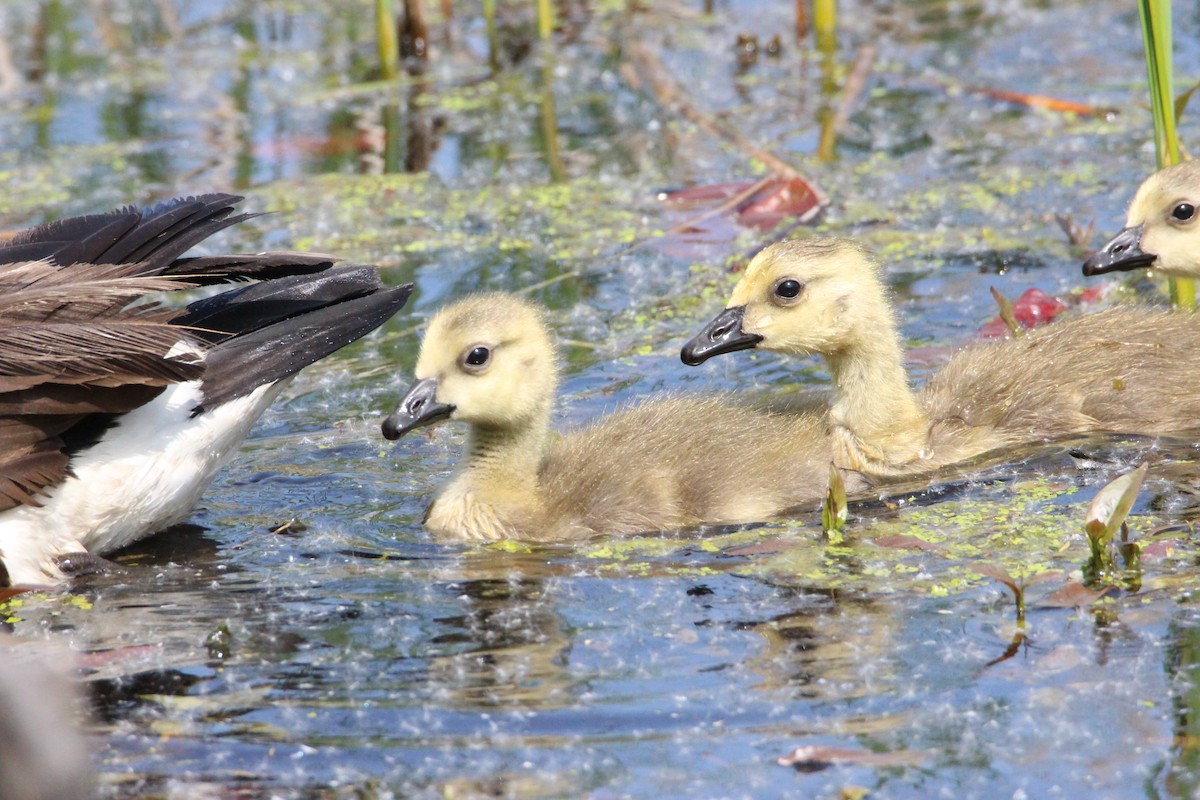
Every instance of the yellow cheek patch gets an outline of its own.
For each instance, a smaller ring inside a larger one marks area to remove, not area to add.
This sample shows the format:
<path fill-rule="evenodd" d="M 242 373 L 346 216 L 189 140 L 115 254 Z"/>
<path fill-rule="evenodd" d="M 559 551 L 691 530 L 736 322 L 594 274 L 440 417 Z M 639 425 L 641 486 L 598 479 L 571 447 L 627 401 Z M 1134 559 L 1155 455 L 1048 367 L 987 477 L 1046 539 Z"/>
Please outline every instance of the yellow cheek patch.
<path fill-rule="evenodd" d="M 1126 226 L 1129 227 L 1145 223 L 1153 209 L 1158 206 L 1166 207 L 1161 193 L 1151 186 L 1142 186 L 1131 203 L 1127 213 Z"/>
<path fill-rule="evenodd" d="M 736 307 L 748 304 L 750 297 L 750 289 L 747 281 L 744 279 L 734 286 L 734 288 L 731 293 L 729 302 L 727 307 Z"/>

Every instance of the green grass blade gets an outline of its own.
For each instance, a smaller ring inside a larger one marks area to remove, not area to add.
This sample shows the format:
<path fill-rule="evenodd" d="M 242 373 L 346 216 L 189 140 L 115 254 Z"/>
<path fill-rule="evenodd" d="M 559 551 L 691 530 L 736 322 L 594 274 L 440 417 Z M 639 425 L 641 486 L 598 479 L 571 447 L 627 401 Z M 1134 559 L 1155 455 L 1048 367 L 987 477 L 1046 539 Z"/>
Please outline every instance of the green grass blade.
<path fill-rule="evenodd" d="M 398 75 L 399 50 L 397 26 L 394 5 L 392 0 L 375 0 L 377 49 L 381 75 L 384 80 L 394 80 Z"/>
<path fill-rule="evenodd" d="M 1173 90 L 1171 0 L 1139 0 L 1138 5 L 1147 65 L 1158 169 L 1179 163 L 1181 159 L 1176 126 L 1176 103 Z M 1170 283 L 1171 300 L 1174 305 L 1195 309 L 1196 295 L 1193 280 L 1171 278 Z"/>

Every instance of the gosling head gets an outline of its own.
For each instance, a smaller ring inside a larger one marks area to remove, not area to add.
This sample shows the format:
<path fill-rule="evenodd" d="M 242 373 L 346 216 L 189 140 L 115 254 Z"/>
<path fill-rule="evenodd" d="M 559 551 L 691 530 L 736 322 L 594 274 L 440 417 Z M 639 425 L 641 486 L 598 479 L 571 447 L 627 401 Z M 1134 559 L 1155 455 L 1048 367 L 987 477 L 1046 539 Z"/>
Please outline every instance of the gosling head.
<path fill-rule="evenodd" d="M 680 358 L 693 367 L 716 355 L 756 347 L 793 354 L 818 354 L 832 356 L 848 350 L 873 331 L 864 330 L 880 319 L 890 320 L 886 297 L 874 265 L 863 250 L 848 241 L 833 239 L 782 242 L 767 247 L 753 258 L 731 295 L 727 308 L 683 347 Z"/>
<path fill-rule="evenodd" d="M 392 441 L 416 428 L 452 419 L 495 429 L 517 429 L 547 418 L 558 378 L 553 345 L 538 307 L 511 295 L 489 294 L 470 297 L 442 309 L 431 321 L 423 341 L 415 371 L 415 381 L 391 415 L 382 424 L 383 435 Z"/>
<path fill-rule="evenodd" d="M 1200 162 L 1192 161 L 1168 167 L 1150 176 L 1139 188 L 1129 208 L 1125 228 L 1110 240 L 1083 264 L 1083 273 L 1088 276 L 1152 266 L 1166 274 L 1181 277 L 1200 277 L 1200 201 Z"/>

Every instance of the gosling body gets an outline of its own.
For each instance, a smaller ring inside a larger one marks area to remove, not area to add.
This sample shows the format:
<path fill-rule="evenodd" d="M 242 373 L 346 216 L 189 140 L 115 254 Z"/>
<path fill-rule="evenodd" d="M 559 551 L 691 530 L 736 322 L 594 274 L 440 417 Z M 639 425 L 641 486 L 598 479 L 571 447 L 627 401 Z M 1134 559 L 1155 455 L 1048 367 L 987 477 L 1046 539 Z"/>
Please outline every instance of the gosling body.
<path fill-rule="evenodd" d="M 829 445 L 821 409 L 774 412 L 743 406 L 729 398 L 669 398 L 622 410 L 586 427 L 561 435 L 550 432 L 549 420 L 558 380 L 553 344 L 539 308 L 508 294 L 471 297 L 444 309 L 431 321 L 415 371 L 418 380 L 383 426 L 384 435 L 393 440 L 417 427 L 445 419 L 468 422 L 469 432 L 462 459 L 454 475 L 428 508 L 424 524 L 439 537 L 485 540 L 512 539 L 547 542 L 579 539 L 599 534 L 622 534 L 761 520 L 822 495 L 828 479 Z M 796 443 L 808 443 L 814 456 L 796 459 Z"/>
<path fill-rule="evenodd" d="M 829 365 L 835 392 L 829 415 L 834 464 L 875 476 L 895 476 L 921 473 L 1014 446 L 1100 431 L 1153 436 L 1200 428 L 1200 328 L 1186 315 L 1143 309 L 1112 309 L 1028 331 L 1019 338 L 964 347 L 916 393 L 909 386 L 892 306 L 874 264 L 860 247 L 838 239 L 775 244 L 756 256 L 733 291 L 729 307 L 683 348 L 684 361 L 695 364 L 721 353 L 756 347 L 794 354 L 821 354 Z"/>

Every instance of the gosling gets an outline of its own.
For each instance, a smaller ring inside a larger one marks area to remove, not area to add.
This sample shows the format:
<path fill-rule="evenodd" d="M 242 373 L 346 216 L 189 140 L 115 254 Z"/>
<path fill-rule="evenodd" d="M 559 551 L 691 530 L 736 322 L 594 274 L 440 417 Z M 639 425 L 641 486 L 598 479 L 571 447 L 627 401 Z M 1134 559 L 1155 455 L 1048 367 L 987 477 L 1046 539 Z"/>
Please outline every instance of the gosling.
<path fill-rule="evenodd" d="M 1127 213 L 1126 227 L 1083 263 L 1083 275 L 1093 276 L 1115 271 L 1126 271 L 1151 266 L 1170 276 L 1191 278 L 1200 277 L 1200 227 L 1197 222 L 1200 205 L 1200 162 L 1189 161 L 1160 170 L 1145 180 L 1136 193 Z"/>
<path fill-rule="evenodd" d="M 909 387 L 894 312 L 875 265 L 861 248 L 844 240 L 788 241 L 767 247 L 753 259 L 733 291 L 727 308 L 681 349 L 684 362 L 695 366 L 718 354 L 751 348 L 824 356 L 833 379 L 834 395 L 829 417 L 833 464 L 874 477 L 918 474 L 1013 447 L 1100 431 L 1149 436 L 1195 430 L 1200 424 L 1200 326 L 1188 315 L 1137 308 L 1111 309 L 1028 331 L 1020 338 L 973 345 L 961 350 L 916 393 Z"/>
<path fill-rule="evenodd" d="M 763 520 L 796 505 L 817 500 L 827 487 L 830 446 L 822 411 L 812 409 L 781 413 L 753 409 L 726 398 L 669 398 L 617 412 L 585 428 L 561 435 L 552 434 L 549 423 L 559 375 L 552 339 L 540 308 L 509 294 L 471 296 L 440 311 L 430 323 L 419 354 L 414 383 L 382 426 L 384 436 L 392 441 L 417 428 L 446 420 L 467 422 L 469 433 L 458 469 L 427 510 L 423 523 L 439 538 L 547 542 L 575 540 L 600 534 L 626 534 Z"/>

